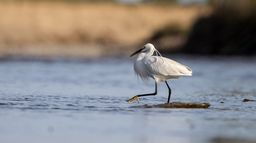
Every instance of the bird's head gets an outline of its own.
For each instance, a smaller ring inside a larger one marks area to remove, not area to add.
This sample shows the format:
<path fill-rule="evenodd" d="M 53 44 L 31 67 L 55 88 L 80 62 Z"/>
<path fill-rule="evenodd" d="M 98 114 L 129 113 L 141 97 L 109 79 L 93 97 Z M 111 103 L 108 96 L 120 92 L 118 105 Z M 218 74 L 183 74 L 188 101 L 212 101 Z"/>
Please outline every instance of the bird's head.
<path fill-rule="evenodd" d="M 153 54 L 155 50 L 155 48 L 153 44 L 149 43 L 148 43 L 143 46 L 144 47 L 138 50 L 129 56 L 132 57 L 137 54 L 142 53 L 153 55 Z"/>

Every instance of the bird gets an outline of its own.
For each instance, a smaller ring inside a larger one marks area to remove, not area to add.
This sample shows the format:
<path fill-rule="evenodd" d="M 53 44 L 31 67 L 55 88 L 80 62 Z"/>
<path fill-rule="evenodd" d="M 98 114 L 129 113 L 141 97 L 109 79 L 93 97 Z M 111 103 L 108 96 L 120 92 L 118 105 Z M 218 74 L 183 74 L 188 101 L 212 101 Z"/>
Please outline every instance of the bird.
<path fill-rule="evenodd" d="M 149 43 L 147 43 L 140 49 L 130 55 L 130 57 L 135 57 L 134 60 L 134 70 L 137 75 L 143 80 L 146 80 L 152 78 L 155 82 L 155 89 L 154 93 L 140 94 L 133 97 L 126 101 L 130 103 L 131 103 L 136 100 L 139 100 L 140 97 L 149 96 L 153 96 L 157 95 L 157 87 L 158 83 L 163 82 L 165 82 L 169 92 L 168 95 L 167 104 L 170 103 L 171 94 L 172 92 L 167 80 L 174 79 L 185 76 L 192 76 L 192 70 L 191 68 L 187 66 L 170 59 L 162 56 L 158 50 L 157 50 L 153 44 Z"/>

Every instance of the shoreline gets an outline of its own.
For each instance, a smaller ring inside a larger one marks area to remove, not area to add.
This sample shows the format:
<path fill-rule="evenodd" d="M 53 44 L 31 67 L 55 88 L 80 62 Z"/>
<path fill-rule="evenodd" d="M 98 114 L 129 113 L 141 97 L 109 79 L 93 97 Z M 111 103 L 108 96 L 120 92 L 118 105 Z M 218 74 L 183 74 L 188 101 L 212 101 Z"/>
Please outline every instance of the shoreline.
<path fill-rule="evenodd" d="M 177 24 L 184 29 L 189 29 L 197 18 L 203 14 L 202 11 L 208 11 L 210 7 L 204 7 L 200 8 L 196 7 L 169 6 L 151 5 L 131 5 L 90 3 L 74 4 L 63 2 L 24 2 L 20 3 L 12 2 L 0 2 L 0 56 L 56 56 L 93 57 L 108 55 L 111 53 L 127 53 L 135 49 L 143 43 L 149 38 L 157 31 L 163 27 L 170 24 Z"/>

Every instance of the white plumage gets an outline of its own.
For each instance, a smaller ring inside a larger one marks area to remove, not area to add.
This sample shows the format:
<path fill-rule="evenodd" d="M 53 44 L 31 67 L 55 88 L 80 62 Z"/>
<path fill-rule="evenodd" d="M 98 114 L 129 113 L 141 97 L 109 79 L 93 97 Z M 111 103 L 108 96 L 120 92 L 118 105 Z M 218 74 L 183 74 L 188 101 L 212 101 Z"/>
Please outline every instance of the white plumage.
<path fill-rule="evenodd" d="M 178 78 L 182 76 L 192 76 L 192 71 L 190 68 L 175 61 L 161 56 L 162 55 L 157 56 L 153 56 L 153 52 L 158 52 L 153 45 L 149 43 L 145 45 L 143 50 L 141 50 L 141 53 L 139 53 L 134 62 L 134 67 L 135 73 L 139 75 L 142 79 L 146 79 L 150 77 L 154 79 L 158 82 L 161 81 L 165 81 L 169 79 L 173 79 Z"/>
<path fill-rule="evenodd" d="M 152 44 L 149 43 L 143 46 L 145 47 L 141 49 L 132 54 L 131 56 L 137 55 L 134 62 L 134 67 L 135 73 L 139 76 L 144 80 L 149 78 L 153 78 L 156 82 L 156 84 L 159 82 L 166 82 L 167 86 L 169 90 L 169 97 L 170 95 L 170 89 L 168 83 L 165 81 L 169 79 L 174 79 L 178 78 L 182 76 L 192 76 L 192 69 L 187 66 L 181 64 L 175 61 L 161 56 L 161 55 L 155 48 Z M 138 95 L 138 96 L 131 99 L 128 101 L 130 102 L 136 99 L 141 96 L 148 96 L 148 94 L 143 94 L 144 95 Z M 170 101 L 169 100 L 170 96 L 168 99 L 168 103 Z M 154 56 L 154 53 L 156 53 L 156 56 Z M 157 87 L 155 92 L 156 93 L 157 91 Z M 150 95 L 156 95 L 154 94 L 149 94 Z"/>

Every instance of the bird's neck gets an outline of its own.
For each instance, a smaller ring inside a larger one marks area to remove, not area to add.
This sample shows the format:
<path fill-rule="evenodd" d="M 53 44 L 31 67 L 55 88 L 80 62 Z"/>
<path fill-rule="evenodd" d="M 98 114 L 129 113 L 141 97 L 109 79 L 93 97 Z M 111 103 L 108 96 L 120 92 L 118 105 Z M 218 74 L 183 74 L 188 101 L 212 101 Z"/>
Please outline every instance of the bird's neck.
<path fill-rule="evenodd" d="M 144 53 L 140 53 L 140 55 L 139 53 L 136 59 L 138 61 L 143 59 L 148 55 Z"/>
<path fill-rule="evenodd" d="M 153 55 L 155 50 L 152 48 L 151 48 L 149 52 L 146 53 L 146 56 L 152 56 Z"/>

